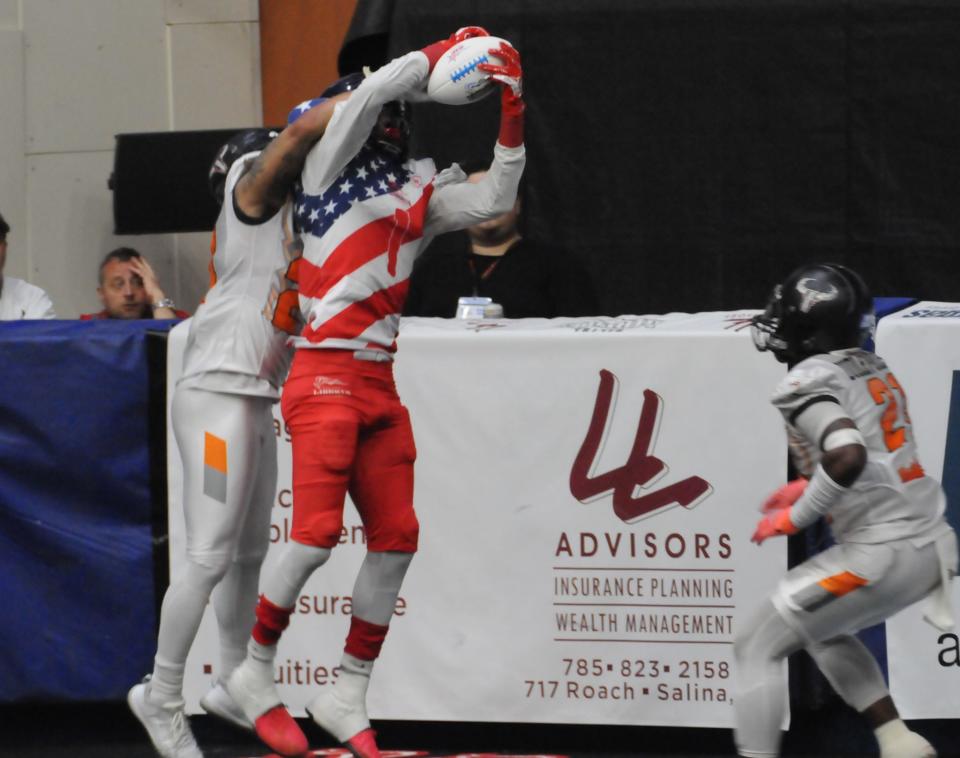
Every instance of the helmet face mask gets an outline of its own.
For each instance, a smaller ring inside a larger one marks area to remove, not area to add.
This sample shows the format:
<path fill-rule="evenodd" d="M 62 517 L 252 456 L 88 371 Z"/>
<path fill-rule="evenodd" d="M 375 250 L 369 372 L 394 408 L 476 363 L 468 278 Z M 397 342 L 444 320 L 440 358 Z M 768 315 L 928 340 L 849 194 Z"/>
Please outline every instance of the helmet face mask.
<path fill-rule="evenodd" d="M 410 127 L 407 114 L 408 110 L 407 104 L 402 101 L 390 101 L 383 106 L 368 141 L 376 148 L 384 150 L 402 161 L 406 159 L 408 149 L 410 133 Z"/>
<path fill-rule="evenodd" d="M 812 264 L 796 270 L 774 288 L 765 311 L 751 320 L 751 331 L 755 346 L 760 351 L 770 350 L 779 361 L 792 365 L 810 356 L 848 348 L 861 347 L 872 335 L 875 322 L 871 296 L 862 279 L 853 271 L 837 264 Z"/>

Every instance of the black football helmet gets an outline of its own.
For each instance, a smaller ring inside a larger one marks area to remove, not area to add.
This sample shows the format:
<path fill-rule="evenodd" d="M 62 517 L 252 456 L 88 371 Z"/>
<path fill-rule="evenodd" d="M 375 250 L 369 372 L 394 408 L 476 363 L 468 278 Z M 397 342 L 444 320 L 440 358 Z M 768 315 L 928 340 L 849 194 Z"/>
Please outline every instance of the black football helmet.
<path fill-rule="evenodd" d="M 810 264 L 797 269 L 775 287 L 764 312 L 751 320 L 751 331 L 756 348 L 761 351 L 770 350 L 779 361 L 793 365 L 807 357 L 836 350 L 862 346 L 873 334 L 875 319 L 871 295 L 865 283 L 857 273 L 839 264 Z"/>
<path fill-rule="evenodd" d="M 237 158 L 248 153 L 261 151 L 279 134 L 276 130 L 264 128 L 256 128 L 237 133 L 219 149 L 208 171 L 208 187 L 219 205 L 223 204 L 224 188 L 227 174 Z"/>

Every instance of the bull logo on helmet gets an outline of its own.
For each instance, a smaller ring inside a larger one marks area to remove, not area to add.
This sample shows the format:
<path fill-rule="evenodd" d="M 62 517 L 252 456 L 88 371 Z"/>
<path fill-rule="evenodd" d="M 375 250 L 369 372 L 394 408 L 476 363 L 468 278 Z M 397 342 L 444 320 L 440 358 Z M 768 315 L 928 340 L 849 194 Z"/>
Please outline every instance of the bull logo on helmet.
<path fill-rule="evenodd" d="M 801 312 L 808 313 L 814 305 L 819 303 L 833 300 L 839 295 L 839 291 L 835 285 L 818 281 L 817 279 L 808 277 L 797 281 L 796 288 L 797 292 L 801 295 L 801 301 L 799 305 Z"/>

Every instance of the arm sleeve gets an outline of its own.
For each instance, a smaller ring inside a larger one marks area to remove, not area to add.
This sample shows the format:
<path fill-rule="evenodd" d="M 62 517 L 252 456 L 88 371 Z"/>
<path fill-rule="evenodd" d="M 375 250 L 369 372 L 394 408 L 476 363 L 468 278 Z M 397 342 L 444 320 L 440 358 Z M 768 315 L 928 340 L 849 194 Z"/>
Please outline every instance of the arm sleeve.
<path fill-rule="evenodd" d="M 425 224 L 424 235 L 431 236 L 468 227 L 485 220 L 499 216 L 511 209 L 515 201 L 525 162 L 525 150 L 523 146 L 509 148 L 497 143 L 494 149 L 494 159 L 485 177 L 478 183 L 461 182 L 439 186 L 431 197 Z"/>
<path fill-rule="evenodd" d="M 323 136 L 308 154 L 302 175 L 302 183 L 305 192 L 312 195 L 321 194 L 359 151 L 370 135 L 383 105 L 394 100 L 404 99 L 409 94 L 423 88 L 428 77 L 428 60 L 422 52 L 415 51 L 394 60 L 367 77 L 345 102 L 338 103 Z"/>

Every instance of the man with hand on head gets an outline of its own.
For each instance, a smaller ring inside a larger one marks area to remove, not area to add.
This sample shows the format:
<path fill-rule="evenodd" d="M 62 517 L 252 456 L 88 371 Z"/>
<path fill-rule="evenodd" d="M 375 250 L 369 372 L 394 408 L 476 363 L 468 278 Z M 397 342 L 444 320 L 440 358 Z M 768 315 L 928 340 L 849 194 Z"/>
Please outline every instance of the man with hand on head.
<path fill-rule="evenodd" d="M 278 400 L 291 355 L 286 340 L 301 327 L 292 272 L 303 249 L 293 230 L 289 194 L 310 148 L 322 134 L 333 111 L 333 101 L 315 108 L 280 134 L 263 128 L 239 133 L 221 148 L 209 172 L 211 190 L 220 204 L 211 269 L 214 284 L 191 321 L 182 374 L 172 398 L 172 421 L 183 465 L 183 497 L 187 546 L 184 571 L 164 596 L 153 674 L 129 691 L 128 703 L 163 758 L 196 758 L 201 755 L 185 717 L 182 690 L 185 663 L 208 601 L 212 599 L 221 641 L 219 678 L 200 702 L 205 710 L 247 730 L 253 728 L 221 683 L 243 659 L 256 605 L 260 567 L 268 548 L 271 510 L 276 492 L 277 458 L 271 406 Z"/>
<path fill-rule="evenodd" d="M 764 313 L 753 319 L 752 329 L 757 349 L 770 351 L 790 369 L 771 399 L 785 418 L 792 459 L 805 478 L 789 483 L 769 497 L 752 539 L 759 544 L 771 537 L 795 533 L 827 515 L 836 544 L 789 571 L 776 589 L 734 639 L 738 686 L 734 702 L 738 755 L 762 758 L 778 756 L 786 700 L 782 687 L 782 661 L 792 653 L 805 648 L 844 701 L 864 716 L 878 740 L 881 758 L 934 758 L 937 752 L 923 737 L 907 728 L 896 710 L 877 662 L 854 633 L 882 621 L 919 600 L 930 598 L 926 619 L 942 631 L 951 628 L 950 583 L 957 570 L 957 538 L 945 518 L 945 492 L 920 464 L 904 391 L 882 358 L 862 348 L 874 329 L 873 304 L 866 285 L 856 273 L 835 263 L 802 266 L 775 288 Z"/>
<path fill-rule="evenodd" d="M 483 180 L 470 184 L 459 167 L 438 173 L 432 160 L 407 160 L 408 127 L 405 100 L 422 96 L 430 73 L 443 52 L 465 38 L 489 35 L 477 27 L 461 29 L 448 39 L 396 59 L 368 77 L 356 74 L 338 81 L 324 95 L 349 87 L 352 97 L 338 106 L 325 134 L 307 158 L 297 199 L 297 218 L 304 232 L 304 255 L 300 268 L 300 302 L 306 321 L 283 394 L 282 410 L 293 439 L 293 531 L 270 575 L 265 577 L 247 658 L 229 679 L 226 686 L 269 747 L 286 756 L 300 755 L 308 748 L 305 736 L 283 706 L 273 682 L 277 643 L 290 620 L 297 596 L 312 573 L 326 562 L 340 537 L 345 499 L 348 490 L 366 529 L 367 551 L 352 593 L 353 612 L 336 686 L 326 688 L 305 706 L 314 721 L 360 758 L 377 758 L 379 754 L 366 712 L 366 693 L 372 669 L 385 640 L 403 578 L 417 547 L 419 527 L 412 503 L 415 449 L 409 415 L 397 396 L 391 369 L 398 328 L 413 264 L 425 244 L 436 234 L 463 228 L 504 213 L 513 206 L 525 159 L 520 58 L 508 44 L 493 51 L 505 64 L 481 66 L 502 88 L 500 130 L 492 164 Z"/>
<path fill-rule="evenodd" d="M 189 314 L 176 308 L 172 300 L 167 297 L 162 290 L 157 276 L 151 266 L 139 252 L 131 248 L 121 247 L 108 253 L 100 264 L 98 294 L 104 307 L 101 312 L 81 315 L 80 320 L 107 319 L 154 319 L 163 320 L 188 318 Z"/>

